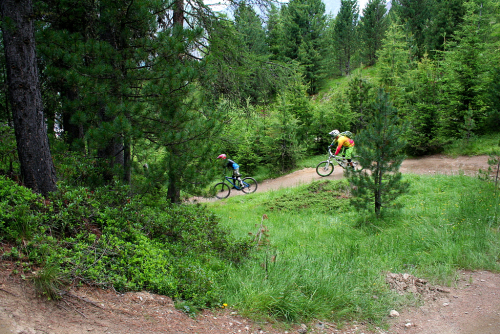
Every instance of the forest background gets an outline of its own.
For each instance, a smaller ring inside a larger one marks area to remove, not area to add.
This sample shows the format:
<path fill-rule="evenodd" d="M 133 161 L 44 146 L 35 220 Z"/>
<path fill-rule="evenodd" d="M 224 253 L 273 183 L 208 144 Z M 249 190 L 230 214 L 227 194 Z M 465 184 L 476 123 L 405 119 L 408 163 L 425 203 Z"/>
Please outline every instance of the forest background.
<path fill-rule="evenodd" d="M 497 1 L 425 0 L 398 0 L 388 5 L 384 0 L 370 0 L 360 13 L 356 0 L 342 1 L 337 16 L 325 15 L 325 4 L 318 0 L 294 0 L 282 5 L 270 2 L 233 2 L 231 16 L 213 11 L 201 1 L 60 1 L 2 1 L 2 30 L 0 110 L 0 166 L 2 173 L 2 241 L 10 244 L 3 256 L 46 268 L 35 278 L 44 293 L 56 299 L 66 279 L 123 289 L 150 289 L 201 307 L 221 304 L 221 289 L 216 282 L 221 269 L 241 262 L 251 254 L 251 240 L 238 240 L 218 226 L 219 219 L 204 207 L 181 205 L 184 199 L 194 195 L 209 195 L 210 185 L 221 177 L 221 164 L 214 159 L 223 152 L 242 166 L 242 172 L 260 180 L 286 173 L 296 168 L 302 159 L 324 153 L 331 140 L 327 133 L 336 128 L 361 134 L 378 115 L 381 91 L 397 115 L 393 124 L 404 130 L 386 142 L 388 149 L 392 142 L 406 143 L 400 153 L 416 156 L 439 153 L 454 147 L 461 149 L 486 138 L 498 138 L 500 127 L 500 9 Z M 13 84 L 11 72 L 17 54 L 10 52 L 15 42 L 33 45 L 37 72 L 27 91 Z M 10 9 L 23 14 L 33 29 L 33 39 L 16 39 Z M 23 153 L 22 146 L 46 154 L 47 173 L 35 172 L 43 167 Z M 33 112 L 24 114 L 15 98 L 33 93 L 41 103 L 29 105 Z M 29 115 L 38 116 L 39 132 L 30 131 Z M 26 185 L 44 198 L 14 184 L 11 180 Z"/>

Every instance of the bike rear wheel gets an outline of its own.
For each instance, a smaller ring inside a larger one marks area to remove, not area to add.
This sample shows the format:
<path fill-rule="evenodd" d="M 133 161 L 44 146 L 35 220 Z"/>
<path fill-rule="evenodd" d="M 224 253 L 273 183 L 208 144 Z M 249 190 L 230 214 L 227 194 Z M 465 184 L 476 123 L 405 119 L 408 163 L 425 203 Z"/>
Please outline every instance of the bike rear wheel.
<path fill-rule="evenodd" d="M 317 165 L 316 170 L 317 174 L 323 177 L 325 177 L 331 175 L 334 169 L 334 168 L 333 164 L 328 161 L 325 161 L 321 162 Z"/>
<path fill-rule="evenodd" d="M 252 193 L 256 191 L 258 186 L 257 181 L 254 179 L 250 177 L 246 177 L 242 179 L 244 187 L 242 189 L 243 192 L 246 193 Z"/>
<path fill-rule="evenodd" d="M 215 195 L 218 199 L 222 199 L 227 198 L 230 194 L 230 188 L 226 183 L 222 182 L 215 184 L 214 188 Z"/>

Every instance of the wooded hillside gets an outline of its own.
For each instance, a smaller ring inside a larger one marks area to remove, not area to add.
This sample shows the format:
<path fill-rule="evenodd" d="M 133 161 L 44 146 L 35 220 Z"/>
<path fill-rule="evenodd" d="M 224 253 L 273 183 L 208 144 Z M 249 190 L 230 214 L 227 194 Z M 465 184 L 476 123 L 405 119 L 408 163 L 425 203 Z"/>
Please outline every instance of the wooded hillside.
<path fill-rule="evenodd" d="M 293 0 L 280 6 L 271 2 L 234 2 L 232 16 L 215 12 L 198 0 L 83 1 L 69 0 L 16 1 L 6 0 L 2 2 L 2 33 L 0 111 L 2 138 L 0 169 L 3 174 L 20 175 L 24 183 L 41 193 L 54 190 L 54 183 L 40 188 L 47 179 L 56 181 L 49 165 L 41 181 L 31 182 L 36 174 L 22 148 L 23 141 L 52 157 L 59 180 L 98 187 L 119 180 L 134 186 L 137 192 L 164 190 L 169 201 L 179 202 L 183 194 L 197 194 L 220 173 L 220 165 L 214 160 L 218 154 L 225 153 L 243 166 L 246 174 L 256 173 L 259 166 L 278 174 L 292 169 L 301 157 L 323 152 L 330 139 L 327 134 L 333 129 L 348 130 L 357 133 L 369 123 L 373 113 L 373 101 L 380 87 L 387 93 L 401 121 L 410 124 L 405 135 L 407 155 L 422 155 L 439 152 L 452 141 L 472 141 L 476 136 L 500 131 L 500 44 L 499 3 L 492 0 L 398 0 L 389 5 L 385 0 L 371 0 L 361 12 L 355 0 L 342 0 L 338 16 L 325 16 L 325 5 L 319 0 Z M 20 72 L 10 71 L 15 67 L 33 68 L 25 56 L 11 52 L 21 26 L 32 27 L 32 49 L 25 51 L 37 60 L 36 78 L 18 85 Z M 29 96 L 41 98 L 41 105 L 26 109 L 15 98 Z M 38 129 L 46 127 L 50 146 L 43 144 L 44 131 L 30 131 L 28 118 L 37 115 Z M 348 85 L 335 86 L 335 78 L 347 78 Z M 28 94 L 18 90 L 24 85 L 32 88 Z M 28 133 L 36 133 L 37 139 L 24 139 Z M 15 20 L 19 16 L 29 20 Z"/>

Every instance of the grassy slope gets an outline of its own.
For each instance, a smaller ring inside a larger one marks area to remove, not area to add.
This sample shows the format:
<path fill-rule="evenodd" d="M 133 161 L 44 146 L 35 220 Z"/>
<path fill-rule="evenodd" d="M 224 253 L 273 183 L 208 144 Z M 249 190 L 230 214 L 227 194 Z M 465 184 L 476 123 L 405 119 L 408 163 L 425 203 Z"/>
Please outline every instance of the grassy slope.
<path fill-rule="evenodd" d="M 499 193 L 489 184 L 476 178 L 461 176 L 429 176 L 405 175 L 412 185 L 410 193 L 400 198 L 396 206 L 400 209 L 385 210 L 383 219 L 375 219 L 368 214 L 360 214 L 349 207 L 349 201 L 338 194 L 335 189 L 342 189 L 346 181 L 308 186 L 237 197 L 209 204 L 210 209 L 222 217 L 222 222 L 241 238 L 248 234 L 258 237 L 263 223 L 265 233 L 260 235 L 268 242 L 261 246 L 257 257 L 240 267 L 228 271 L 225 297 L 228 303 L 241 309 L 248 314 L 261 314 L 290 321 L 302 321 L 313 318 L 338 320 L 349 318 L 369 320 L 380 325 L 389 311 L 399 305 L 417 302 L 411 297 L 398 295 L 388 290 L 384 276 L 385 272 L 408 273 L 442 284 L 453 284 L 456 269 L 475 269 L 500 270 L 499 205 Z M 443 153 L 451 156 L 487 154 L 499 143 L 499 134 L 454 144 Z M 348 85 L 346 78 L 329 81 L 314 101 L 326 100 L 331 91 Z M 314 167 L 324 156 L 305 158 L 297 168 Z M 374 68 L 363 69 L 363 76 L 373 77 Z"/>
<path fill-rule="evenodd" d="M 500 270 L 499 205 L 499 192 L 494 193 L 491 184 L 466 176 L 427 176 L 409 175 L 405 177 L 412 183 L 411 192 L 398 200 L 402 209 L 386 210 L 386 215 L 380 220 L 368 217 L 360 228 L 360 215 L 349 207 L 348 200 L 337 195 L 336 188 L 341 190 L 343 181 L 283 190 L 237 197 L 209 204 L 210 208 L 222 217 L 222 222 L 238 236 L 257 233 L 262 222 L 266 227 L 267 243 L 261 247 L 257 257 L 241 267 L 228 270 L 225 301 L 249 313 L 259 313 L 290 321 L 295 321 L 313 318 L 337 320 L 354 317 L 380 324 L 389 311 L 401 304 L 416 301 L 393 294 L 385 284 L 384 272 L 408 273 L 440 283 L 452 284 L 456 269 L 475 269 Z M 261 219 L 265 214 L 269 219 Z"/>

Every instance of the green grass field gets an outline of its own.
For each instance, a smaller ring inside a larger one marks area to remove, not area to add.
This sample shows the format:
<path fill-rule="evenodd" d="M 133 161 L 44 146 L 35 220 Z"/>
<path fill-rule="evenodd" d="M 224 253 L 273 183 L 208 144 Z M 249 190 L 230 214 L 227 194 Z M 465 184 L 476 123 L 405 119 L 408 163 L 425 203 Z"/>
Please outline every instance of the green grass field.
<path fill-rule="evenodd" d="M 500 271 L 500 239 L 499 230 L 500 196 L 492 184 L 473 177 L 438 175 L 434 176 L 404 175 L 411 184 L 410 192 L 399 199 L 394 208 L 384 208 L 383 218 L 377 219 L 369 213 L 358 213 L 349 206 L 347 181 L 321 181 L 299 187 L 235 197 L 208 204 L 222 219 L 222 223 L 238 237 L 249 235 L 262 241 L 257 256 L 243 264 L 228 270 L 225 279 L 225 302 L 239 309 L 243 314 L 255 317 L 261 316 L 294 322 L 312 319 L 328 319 L 337 321 L 349 319 L 366 320 L 376 325 L 382 325 L 389 311 L 399 306 L 418 303 L 418 299 L 411 296 L 401 296 L 390 290 L 385 282 L 385 273 L 408 273 L 435 283 L 453 285 L 457 269 Z"/>

